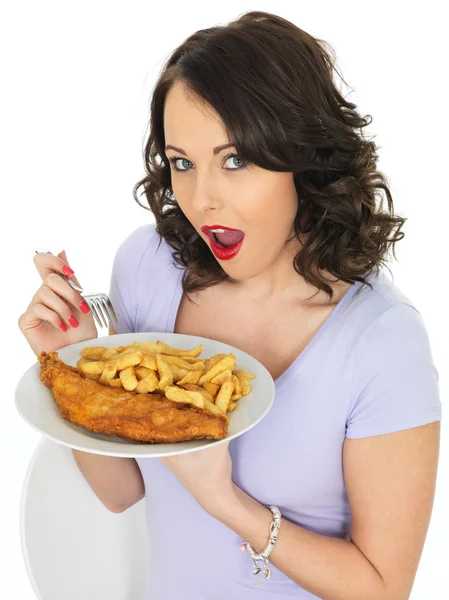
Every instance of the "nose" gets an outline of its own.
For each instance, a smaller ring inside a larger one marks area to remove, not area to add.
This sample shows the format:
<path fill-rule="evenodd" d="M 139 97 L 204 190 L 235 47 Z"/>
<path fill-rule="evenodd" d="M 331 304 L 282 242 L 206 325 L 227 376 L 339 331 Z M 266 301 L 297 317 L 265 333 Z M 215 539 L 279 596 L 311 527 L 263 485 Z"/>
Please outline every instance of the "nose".
<path fill-rule="evenodd" d="M 216 182 L 214 182 L 212 177 L 203 176 L 198 178 L 192 190 L 191 201 L 191 206 L 196 212 L 201 213 L 212 212 L 218 210 L 223 206 L 223 202 L 220 198 L 219 191 L 217 188 Z"/>

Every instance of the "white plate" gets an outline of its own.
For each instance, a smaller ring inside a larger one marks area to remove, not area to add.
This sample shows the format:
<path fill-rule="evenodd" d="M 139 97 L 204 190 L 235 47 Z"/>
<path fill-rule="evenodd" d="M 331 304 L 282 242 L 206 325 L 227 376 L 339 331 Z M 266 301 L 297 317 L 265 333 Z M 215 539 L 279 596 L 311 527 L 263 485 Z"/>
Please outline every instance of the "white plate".
<path fill-rule="evenodd" d="M 227 441 L 243 434 L 259 423 L 272 407 L 275 396 L 275 384 L 268 370 L 255 358 L 235 347 L 203 337 L 173 333 L 153 332 L 120 334 L 93 339 L 70 345 L 57 351 L 59 358 L 71 366 L 76 366 L 82 348 L 86 346 L 100 346 L 115 347 L 129 344 L 133 342 L 160 341 L 176 348 L 189 349 L 202 345 L 203 349 L 200 358 L 208 358 L 217 353 L 235 354 L 237 368 L 249 371 L 257 377 L 250 382 L 251 392 L 237 401 L 235 410 L 227 413 L 229 419 L 228 436 L 222 440 L 195 440 L 183 442 L 150 444 L 93 432 L 63 419 L 50 389 L 40 381 L 40 365 L 38 361 L 26 371 L 18 383 L 15 393 L 15 404 L 23 419 L 36 430 L 50 439 L 72 448 L 97 454 L 125 457 L 159 457 L 187 453 Z"/>

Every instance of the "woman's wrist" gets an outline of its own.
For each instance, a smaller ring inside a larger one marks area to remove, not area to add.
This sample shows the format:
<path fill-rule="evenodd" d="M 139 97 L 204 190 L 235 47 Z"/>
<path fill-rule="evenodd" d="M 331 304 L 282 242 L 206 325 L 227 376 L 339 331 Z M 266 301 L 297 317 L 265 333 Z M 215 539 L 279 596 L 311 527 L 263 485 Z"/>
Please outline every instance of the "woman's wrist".
<path fill-rule="evenodd" d="M 232 487 L 227 495 L 221 495 L 216 504 L 213 511 L 209 511 L 211 515 L 236 533 L 244 540 L 248 542 L 257 552 L 261 552 L 265 548 L 270 537 L 270 527 L 273 517 L 270 509 L 259 503 L 232 482 Z"/>

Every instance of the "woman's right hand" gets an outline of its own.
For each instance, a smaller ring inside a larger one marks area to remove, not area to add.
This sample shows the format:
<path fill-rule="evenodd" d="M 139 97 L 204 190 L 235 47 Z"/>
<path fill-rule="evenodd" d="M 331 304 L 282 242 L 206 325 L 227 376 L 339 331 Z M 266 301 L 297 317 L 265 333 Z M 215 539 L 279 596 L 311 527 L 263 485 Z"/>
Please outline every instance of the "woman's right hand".
<path fill-rule="evenodd" d="M 69 265 L 64 251 L 56 256 L 44 253 L 39 253 L 34 256 L 34 262 L 43 282 L 33 297 L 27 309 L 19 318 L 18 325 L 36 356 L 42 351 L 51 352 L 71 344 L 97 337 L 97 331 L 90 308 L 83 299 L 80 292 L 74 290 L 57 273 L 67 276 L 61 268 Z M 77 286 L 82 287 L 75 276 L 69 277 Z"/>

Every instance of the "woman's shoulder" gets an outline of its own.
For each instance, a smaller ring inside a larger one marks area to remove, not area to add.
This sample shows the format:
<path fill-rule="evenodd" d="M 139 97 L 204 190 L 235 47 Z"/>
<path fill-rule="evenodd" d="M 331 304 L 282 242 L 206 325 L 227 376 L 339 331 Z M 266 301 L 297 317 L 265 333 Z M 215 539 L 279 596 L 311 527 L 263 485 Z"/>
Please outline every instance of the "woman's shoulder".
<path fill-rule="evenodd" d="M 426 361 L 431 364 L 432 360 L 431 343 L 423 314 L 411 299 L 385 274 L 368 277 L 374 288 L 364 286 L 360 296 L 359 302 L 355 304 L 353 316 L 358 325 L 353 347 L 353 351 L 357 364 L 357 369 L 364 372 L 360 365 L 364 364 L 369 372 L 383 364 L 386 372 L 399 363 L 411 366 L 419 355 L 422 365 Z"/>
<path fill-rule="evenodd" d="M 351 316 L 358 325 L 359 333 L 364 334 L 368 329 L 372 329 L 378 323 L 392 317 L 399 323 L 407 325 L 413 322 L 418 323 L 422 318 L 421 313 L 414 302 L 395 283 L 385 272 L 381 271 L 378 273 L 372 273 L 366 278 L 372 287 L 363 284 L 355 295 L 352 305 L 352 312 Z"/>
<path fill-rule="evenodd" d="M 365 437 L 387 433 L 421 425 L 441 419 L 441 408 L 438 385 L 439 373 L 434 363 L 430 340 L 422 314 L 414 304 L 392 281 L 381 278 L 370 290 L 365 290 L 365 311 L 371 314 L 358 333 L 358 338 L 353 346 L 352 381 L 349 397 L 350 405 L 347 421 L 347 437 Z"/>
<path fill-rule="evenodd" d="M 126 236 L 124 240 L 118 246 L 114 259 L 114 271 L 120 268 L 135 272 L 139 270 L 151 267 L 152 272 L 160 266 L 166 269 L 166 264 L 172 260 L 172 250 L 164 239 L 157 231 L 156 223 L 149 223 L 139 227 Z"/>
<path fill-rule="evenodd" d="M 111 275 L 110 298 L 119 318 L 119 333 L 134 331 L 146 331 L 146 321 L 150 316 L 157 322 L 149 330 L 157 330 L 158 324 L 163 322 L 166 318 L 167 307 L 171 302 L 178 282 L 179 272 L 175 267 L 172 255 L 172 249 L 157 231 L 155 222 L 137 228 L 124 238 L 115 253 Z"/>
<path fill-rule="evenodd" d="M 123 256 L 127 258 L 131 258 L 137 255 L 139 257 L 147 251 L 149 246 L 155 241 L 158 236 L 155 223 L 150 223 L 139 227 L 127 235 L 119 244 L 116 255 Z"/>

